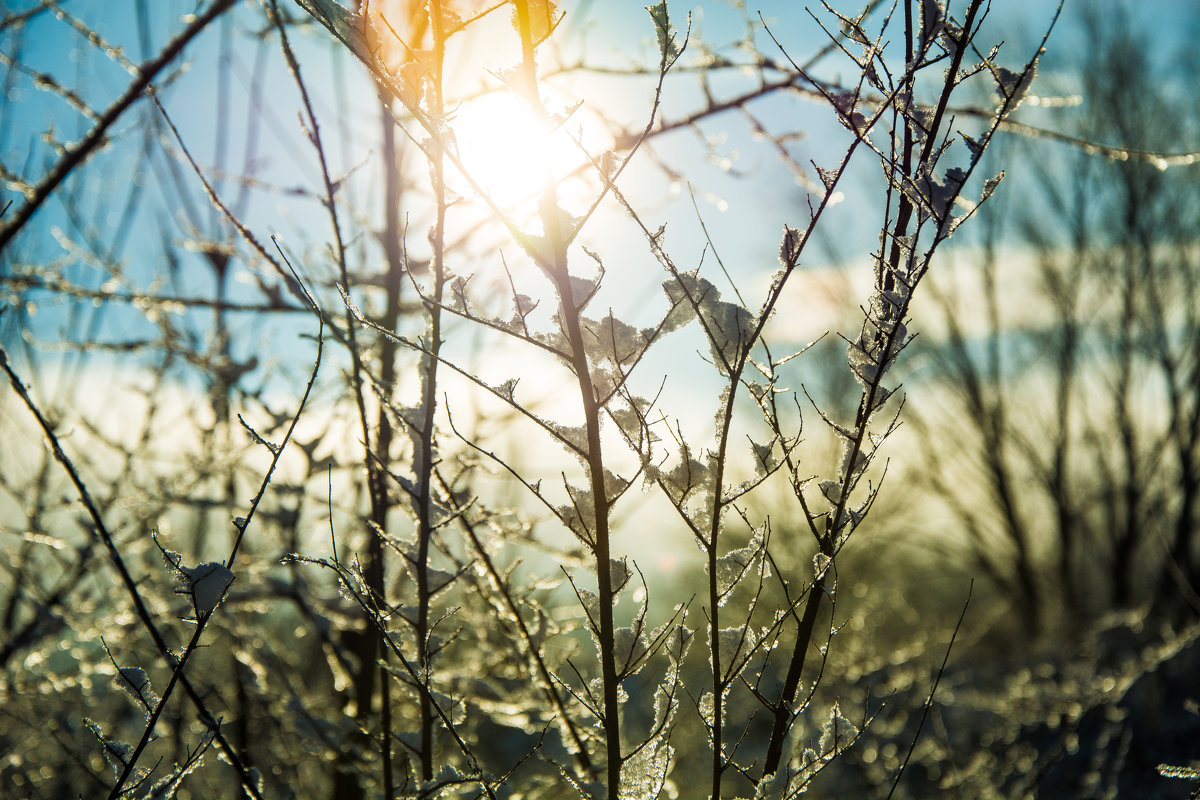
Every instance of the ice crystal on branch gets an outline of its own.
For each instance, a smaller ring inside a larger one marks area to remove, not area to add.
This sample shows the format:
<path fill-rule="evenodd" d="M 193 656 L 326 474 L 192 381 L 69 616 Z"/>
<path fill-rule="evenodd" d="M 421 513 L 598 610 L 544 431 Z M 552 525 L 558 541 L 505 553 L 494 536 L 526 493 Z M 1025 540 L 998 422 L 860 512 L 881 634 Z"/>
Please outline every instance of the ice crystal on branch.
<path fill-rule="evenodd" d="M 217 562 L 209 562 L 190 567 L 183 564 L 181 555 L 170 551 L 164 551 L 164 556 L 177 584 L 176 592 L 188 596 L 198 617 L 213 612 L 234 580 L 234 575 L 224 564 Z"/>
<path fill-rule="evenodd" d="M 761 558 L 765 549 L 765 527 L 757 528 L 748 544 L 744 547 L 731 551 L 717 559 L 715 578 L 719 605 L 724 605 L 733 589 Z"/>
<path fill-rule="evenodd" d="M 758 319 L 754 314 L 739 304 L 721 300 L 721 294 L 712 283 L 694 273 L 679 273 L 674 280 L 665 282 L 663 286 L 674 308 L 684 305 L 689 306 L 699 317 L 708 340 L 714 366 L 723 374 L 727 374 L 751 348 L 758 325 Z"/>
<path fill-rule="evenodd" d="M 1026 67 L 1023 72 L 1014 72 L 1002 67 L 996 67 L 995 74 L 997 95 L 999 95 L 999 104 L 997 108 L 997 115 L 1006 116 L 1016 110 L 1027 95 L 1031 85 L 1036 76 L 1038 59 L 1036 56 Z"/>

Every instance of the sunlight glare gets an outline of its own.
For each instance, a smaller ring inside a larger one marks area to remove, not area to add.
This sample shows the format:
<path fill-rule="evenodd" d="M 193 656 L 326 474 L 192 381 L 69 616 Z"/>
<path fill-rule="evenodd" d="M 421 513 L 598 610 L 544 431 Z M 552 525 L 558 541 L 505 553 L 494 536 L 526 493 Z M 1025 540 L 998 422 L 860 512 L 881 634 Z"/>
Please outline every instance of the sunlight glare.
<path fill-rule="evenodd" d="M 583 114 L 577 113 L 560 126 L 548 130 L 519 98 L 510 93 L 497 92 L 468 102 L 455 113 L 452 124 L 463 166 L 475 184 L 502 209 L 510 209 L 540 196 L 549 177 L 560 187 L 580 165 L 586 164 L 587 156 L 576 141 L 582 136 L 584 145 L 593 148 L 583 129 Z M 586 166 L 582 174 L 587 177 L 592 170 Z"/>

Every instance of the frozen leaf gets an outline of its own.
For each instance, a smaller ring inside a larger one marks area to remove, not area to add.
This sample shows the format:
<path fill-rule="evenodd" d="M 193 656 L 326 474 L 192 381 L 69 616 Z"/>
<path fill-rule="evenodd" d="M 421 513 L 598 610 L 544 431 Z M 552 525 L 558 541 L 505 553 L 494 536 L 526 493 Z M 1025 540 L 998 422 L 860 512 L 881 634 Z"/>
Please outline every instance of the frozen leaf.
<path fill-rule="evenodd" d="M 830 170 L 817 166 L 816 171 L 827 191 L 831 189 L 836 183 L 840 175 L 840 170 Z"/>
<path fill-rule="evenodd" d="M 842 486 L 839 482 L 831 480 L 823 480 L 819 482 L 818 487 L 824 496 L 831 504 L 836 505 L 840 502 L 842 490 Z"/>
<path fill-rule="evenodd" d="M 601 320 L 582 319 L 585 331 L 584 345 L 589 358 L 596 362 L 607 361 L 615 365 L 622 365 L 640 355 L 647 343 L 644 334 L 634 327 L 616 318 L 610 313 Z"/>
<path fill-rule="evenodd" d="M 595 525 L 594 510 L 591 500 L 591 492 L 584 489 L 571 489 L 573 503 L 566 505 L 558 506 L 555 510 L 560 519 L 582 542 L 590 547 L 594 545 L 594 533 Z"/>
<path fill-rule="evenodd" d="M 944 26 L 946 11 L 944 0 L 922 0 L 921 11 L 921 33 L 923 41 L 928 41 L 938 36 L 942 31 Z"/>
<path fill-rule="evenodd" d="M 548 423 L 549 427 L 558 435 L 560 439 L 568 448 L 577 453 L 588 453 L 587 431 L 585 426 L 567 426 L 554 423 Z"/>
<path fill-rule="evenodd" d="M 627 556 L 620 559 L 614 559 L 610 558 L 610 566 L 611 584 L 615 602 L 617 594 L 625 587 L 629 580 L 630 576 L 630 572 L 627 562 Z"/>
<path fill-rule="evenodd" d="M 180 565 L 179 569 L 187 578 L 187 590 L 191 595 L 197 614 L 211 613 L 217 606 L 234 579 L 234 575 L 224 564 L 217 562 L 207 562 L 192 568 Z"/>
<path fill-rule="evenodd" d="M 426 570 L 428 591 L 431 596 L 439 592 L 448 586 L 458 577 L 458 573 L 452 573 L 431 568 Z"/>
<path fill-rule="evenodd" d="M 525 294 L 516 294 L 513 298 L 514 313 L 512 317 L 502 325 L 508 330 L 517 333 L 527 333 L 526 317 L 537 307 L 538 303 Z"/>
<path fill-rule="evenodd" d="M 997 94 L 999 95 L 999 106 L 996 112 L 1005 117 L 1017 109 L 1026 96 L 1033 81 L 1036 76 L 1038 57 L 1034 57 L 1022 73 L 1015 73 L 1003 67 L 997 67 L 995 73 Z"/>
<path fill-rule="evenodd" d="M 461 276 L 457 276 L 451 281 L 450 290 L 452 297 L 451 307 L 459 311 L 466 311 L 468 303 L 467 290 L 468 281 Z"/>
<path fill-rule="evenodd" d="M 664 646 L 669 658 L 677 664 L 685 657 L 691 643 L 693 635 L 691 631 L 682 624 L 678 624 L 670 633 L 667 638 Z"/>
<path fill-rule="evenodd" d="M 570 282 L 573 299 L 573 303 L 576 308 L 582 310 L 597 290 L 598 282 L 596 279 L 584 278 L 572 275 L 570 278 Z"/>
<path fill-rule="evenodd" d="M 794 267 L 799 258 L 803 241 L 802 232 L 798 230 L 785 225 L 783 238 L 781 242 L 779 253 L 779 260 L 784 267 Z M 819 173 L 825 183 L 827 190 L 832 183 L 826 181 L 826 173 L 818 167 Z"/>
<path fill-rule="evenodd" d="M 515 402 L 514 397 L 515 389 L 520 379 L 516 378 L 510 378 L 503 383 L 493 388 L 499 395 L 511 403 Z"/>
<path fill-rule="evenodd" d="M 947 222 L 951 216 L 951 207 L 961 192 L 962 186 L 966 178 L 966 173 L 961 169 L 956 167 L 947 170 L 944 182 L 931 173 L 922 178 L 918 182 L 922 196 L 919 205 L 926 214 L 930 213 L 941 223 Z"/>
<path fill-rule="evenodd" d="M 962 41 L 962 29 L 950 19 L 944 19 L 943 26 L 939 38 L 940 42 L 952 58 L 958 50 Z"/>
<path fill-rule="evenodd" d="M 585 589 L 580 589 L 578 593 L 585 612 L 590 620 L 598 626 L 600 617 L 600 610 L 599 597 L 595 593 Z"/>
<path fill-rule="evenodd" d="M 756 474 L 761 475 L 775 467 L 777 460 L 773 454 L 774 444 L 774 440 L 765 444 L 760 444 L 751 440 L 751 445 L 754 453 Z"/>
<path fill-rule="evenodd" d="M 626 675 L 633 674 L 648 654 L 649 646 L 645 631 L 640 629 L 636 630 L 632 627 L 622 627 L 613 630 L 613 658 L 619 674 Z"/>
<path fill-rule="evenodd" d="M 859 732 L 857 726 L 841 714 L 839 703 L 835 702 L 830 712 L 830 718 L 823 724 L 819 744 L 819 751 L 823 758 L 827 759 L 849 747 L 857 736 Z"/>
<path fill-rule="evenodd" d="M 148 677 L 143 669 L 136 667 L 126 667 L 119 669 L 114 681 L 115 685 L 130 695 L 147 714 L 159 703 L 159 697 L 153 689 Z"/>
<path fill-rule="evenodd" d="M 361 32 L 361 20 L 357 14 L 345 8 L 333 0 L 297 0 L 300 6 L 332 33 L 358 57 L 369 64 L 371 57 Z"/>
<path fill-rule="evenodd" d="M 854 92 L 833 92 L 828 95 L 840 122 L 848 129 L 858 134 L 866 135 L 867 118 L 860 112 L 856 110 L 858 98 Z"/>
<path fill-rule="evenodd" d="M 869 41 L 862 26 L 863 17 L 849 17 L 838 14 L 841 33 L 846 36 L 859 45 L 868 45 Z"/>
<path fill-rule="evenodd" d="M 680 302 L 697 310 L 708 338 L 714 364 L 724 375 L 752 345 L 757 325 L 757 317 L 739 304 L 722 301 L 720 293 L 713 284 L 694 273 L 679 273 L 675 280 L 664 282 L 664 288 L 676 309 Z"/>
<path fill-rule="evenodd" d="M 674 749 L 669 745 L 667 735 L 658 735 L 622 763 L 619 796 L 620 800 L 646 800 L 659 797 L 663 794 Z"/>
<path fill-rule="evenodd" d="M 89 718 L 84 717 L 83 724 L 93 735 L 101 746 L 103 758 L 113 769 L 118 776 L 124 772 L 129 758 L 132 754 L 133 748 L 129 743 L 107 737 L 98 724 Z"/>
<path fill-rule="evenodd" d="M 405 49 L 405 58 L 395 73 L 406 99 L 413 104 L 417 104 L 421 99 L 424 93 L 426 82 L 433 74 L 435 69 L 435 52 L 430 49 Z M 424 140 L 423 146 L 427 153 L 435 146 L 432 140 Z"/>
<path fill-rule="evenodd" d="M 688 448 L 684 446 L 680 461 L 668 472 L 664 472 L 654 467 L 647 468 L 647 479 L 660 481 L 674 504 L 681 504 L 691 494 L 707 486 L 713 479 L 708 467 L 700 461 L 692 457 Z"/>
<path fill-rule="evenodd" d="M 856 447 L 853 441 L 843 441 L 843 450 L 838 473 L 839 479 L 844 480 L 847 476 L 857 477 L 867 465 L 869 460 L 860 445 Z"/>
<path fill-rule="evenodd" d="M 645 7 L 650 15 L 655 28 L 661 57 L 664 62 L 671 61 L 679 55 L 679 51 L 674 28 L 669 19 L 667 2 L 663 0 L 655 5 Z"/>
<path fill-rule="evenodd" d="M 995 176 L 987 180 L 984 185 L 980 202 L 986 201 L 994 192 L 1004 178 L 1006 173 L 1002 171 Z"/>
<path fill-rule="evenodd" d="M 755 532 L 747 546 L 732 551 L 717 559 L 715 580 L 720 605 L 723 605 L 730 591 L 743 577 L 761 555 L 763 550 L 765 529 L 760 527 Z"/>
<path fill-rule="evenodd" d="M 556 14 L 556 4 L 550 0 L 527 0 L 526 6 L 529 19 L 531 40 L 535 46 L 541 43 L 550 36 L 561 18 L 562 14 Z M 515 3 L 512 15 L 512 23 L 515 30 L 521 34 L 521 25 L 516 5 Z"/>
<path fill-rule="evenodd" d="M 971 163 L 974 164 L 983 153 L 985 145 L 982 143 L 965 134 L 961 134 L 964 143 L 971 155 Z"/>
<path fill-rule="evenodd" d="M 718 640 L 721 663 L 725 665 L 730 665 L 738 658 L 747 654 L 753 647 L 755 643 L 753 630 L 747 627 L 730 627 L 718 631 Z"/>
<path fill-rule="evenodd" d="M 698 704 L 698 710 L 706 725 L 711 728 L 714 724 L 715 705 L 714 700 L 714 696 L 712 691 L 705 691 L 702 696 Z"/>

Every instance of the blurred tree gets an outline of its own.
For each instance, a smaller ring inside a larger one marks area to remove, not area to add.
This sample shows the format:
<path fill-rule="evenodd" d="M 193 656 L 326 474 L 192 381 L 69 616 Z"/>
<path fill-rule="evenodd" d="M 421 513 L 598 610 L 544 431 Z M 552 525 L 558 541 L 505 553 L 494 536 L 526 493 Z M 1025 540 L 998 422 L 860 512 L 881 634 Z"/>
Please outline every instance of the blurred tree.
<path fill-rule="evenodd" d="M 1140 29 L 1123 5 L 1084 6 L 1078 35 L 1090 44 L 1058 69 L 1079 80 L 1057 87 L 1082 103 L 1067 137 L 1104 145 L 1108 160 L 1041 140 L 1009 142 L 999 157 L 1028 167 L 1028 192 L 1008 195 L 982 211 L 979 257 L 940 282 L 946 337 L 923 345 L 931 366 L 919 390 L 948 397 L 942 409 L 926 404 L 914 413 L 930 468 L 922 470 L 931 505 L 949 510 L 962 535 L 949 544 L 966 568 L 986 575 L 1010 599 L 1021 630 L 1030 635 L 1078 626 L 1080 618 L 1147 604 L 1172 616 L 1200 611 L 1197 494 L 1200 487 L 1200 259 L 1195 232 L 1200 229 L 1200 166 L 1172 166 L 1158 154 L 1196 150 L 1200 120 L 1185 88 L 1196 81 L 1195 60 L 1158 54 L 1152 33 Z M 1018 240 L 1026 245 L 1025 256 L 1012 248 Z M 945 447 L 949 436 L 961 446 Z"/>

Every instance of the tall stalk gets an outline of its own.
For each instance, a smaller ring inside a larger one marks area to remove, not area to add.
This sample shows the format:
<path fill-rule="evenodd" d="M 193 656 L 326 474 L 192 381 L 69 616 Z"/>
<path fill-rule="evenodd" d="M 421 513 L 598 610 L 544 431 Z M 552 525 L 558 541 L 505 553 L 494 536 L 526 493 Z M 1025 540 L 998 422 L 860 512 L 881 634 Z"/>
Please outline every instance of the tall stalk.
<path fill-rule="evenodd" d="M 607 495 L 602 445 L 600 437 L 600 405 L 592 380 L 580 320 L 580 306 L 584 298 L 575 299 L 567 264 L 567 232 L 562 230 L 554 177 L 547 166 L 540 210 L 544 234 L 551 247 L 553 261 L 545 266 L 554 283 L 559 303 L 559 313 L 567 338 L 571 355 L 571 369 L 575 376 L 584 415 L 592 509 L 595 525 L 592 533 L 599 602 L 599 627 L 600 659 L 603 693 L 603 725 L 607 758 L 607 798 L 617 800 L 620 786 L 622 751 L 618 683 L 614 652 L 615 630 L 613 615 L 614 594 L 611 575 L 610 506 Z M 514 0 L 522 49 L 522 88 L 531 107 L 544 123 L 548 121 L 539 94 L 529 0 Z"/>

